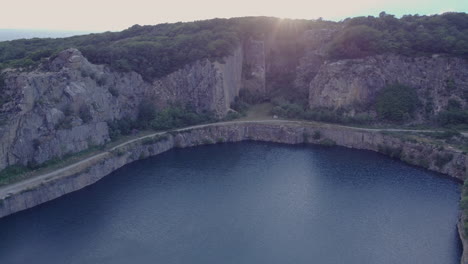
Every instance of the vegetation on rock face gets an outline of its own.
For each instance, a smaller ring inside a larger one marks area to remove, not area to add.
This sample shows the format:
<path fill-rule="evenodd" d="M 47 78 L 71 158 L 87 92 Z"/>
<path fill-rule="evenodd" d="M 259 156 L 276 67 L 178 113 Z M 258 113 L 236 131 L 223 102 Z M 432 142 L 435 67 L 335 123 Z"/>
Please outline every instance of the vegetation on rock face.
<path fill-rule="evenodd" d="M 310 109 L 305 105 L 295 103 L 285 100 L 281 99 L 272 101 L 274 107 L 271 112 L 271 114 L 284 118 L 295 119 L 300 119 L 314 121 L 318 121 L 334 123 L 345 124 L 352 124 L 363 125 L 371 123 L 374 121 L 374 118 L 367 114 L 363 113 L 357 114 L 352 116 L 350 115 L 346 115 L 345 109 L 338 109 L 318 108 Z"/>
<path fill-rule="evenodd" d="M 197 113 L 190 106 L 172 105 L 162 110 L 157 110 L 153 103 L 144 100 L 140 105 L 138 118 L 134 121 L 128 118 L 125 118 L 108 122 L 109 130 L 109 135 L 113 141 L 123 135 L 130 135 L 134 130 L 141 129 L 149 129 L 157 131 L 166 130 L 199 124 L 213 122 L 217 120 L 214 116 L 214 114 L 209 112 Z"/>
<path fill-rule="evenodd" d="M 418 98 L 416 92 L 413 88 L 399 84 L 398 84 L 388 86 L 381 91 L 377 97 L 376 104 L 376 109 L 379 117 L 384 120 L 396 122 L 401 122 L 410 119 L 413 113 L 417 106 L 418 102 Z"/>
<path fill-rule="evenodd" d="M 461 105 L 460 102 L 454 99 L 450 99 L 448 102 L 447 108 L 439 113 L 437 117 L 437 121 L 441 126 L 448 127 L 459 127 L 463 129 L 468 129 L 468 110 L 464 110 Z"/>

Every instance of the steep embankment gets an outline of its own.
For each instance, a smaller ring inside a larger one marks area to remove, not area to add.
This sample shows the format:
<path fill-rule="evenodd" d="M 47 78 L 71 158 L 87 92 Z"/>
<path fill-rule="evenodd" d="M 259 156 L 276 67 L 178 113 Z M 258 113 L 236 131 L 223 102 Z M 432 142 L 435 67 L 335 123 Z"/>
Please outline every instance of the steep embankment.
<path fill-rule="evenodd" d="M 408 57 L 397 55 L 380 55 L 363 58 L 325 62 L 320 69 L 310 84 L 309 103 L 310 107 L 323 107 L 335 109 L 342 107 L 350 109 L 374 104 L 377 94 L 389 84 L 403 84 L 416 90 L 421 105 L 417 107 L 417 120 L 427 119 L 446 109 L 449 99 L 455 99 L 464 107 L 466 103 L 468 80 L 468 62 L 464 59 L 440 57 Z"/>
<path fill-rule="evenodd" d="M 205 60 L 197 61 L 151 83 L 147 82 L 138 73 L 113 71 L 109 66 L 91 64 L 77 49 L 65 50 L 33 72 L 7 71 L 5 78 L 5 85 L 2 96 L 8 99 L 0 108 L 0 169 L 16 164 L 39 164 L 54 158 L 59 158 L 67 154 L 78 152 L 94 145 L 101 145 L 110 140 L 108 122 L 125 118 L 134 119 L 138 116 L 139 106 L 144 99 L 161 109 L 173 102 L 193 106 L 196 112 L 211 112 L 218 117 L 225 116 L 240 89 L 243 54 L 241 46 L 232 55 L 225 58 L 222 63 Z"/>
<path fill-rule="evenodd" d="M 209 144 L 250 140 L 295 144 L 306 143 L 330 145 L 335 144 L 346 147 L 376 151 L 399 158 L 408 163 L 425 167 L 432 170 L 447 174 L 462 181 L 466 178 L 466 167 L 468 156 L 458 151 L 450 149 L 445 149 L 429 144 L 417 142 L 409 142 L 393 135 L 378 131 L 290 121 L 251 121 L 249 122 L 231 122 L 207 125 L 202 125 L 167 133 L 159 133 L 130 141 L 114 148 L 110 151 L 92 157 L 63 169 L 19 183 L 4 187 L 0 189 L 0 217 L 8 215 L 40 204 L 80 189 L 97 181 L 117 169 L 136 160 L 156 155 L 175 147 L 180 148 Z M 451 158 L 441 165 L 437 163 L 438 157 L 450 156 Z"/>

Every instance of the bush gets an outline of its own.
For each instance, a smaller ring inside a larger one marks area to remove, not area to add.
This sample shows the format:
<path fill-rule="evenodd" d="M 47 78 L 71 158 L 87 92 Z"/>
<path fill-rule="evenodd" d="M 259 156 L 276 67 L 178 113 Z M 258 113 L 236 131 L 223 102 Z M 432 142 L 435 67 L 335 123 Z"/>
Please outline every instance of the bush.
<path fill-rule="evenodd" d="M 238 112 L 230 111 L 229 111 L 224 119 L 225 121 L 229 121 L 232 120 L 237 119 L 243 116 L 243 115 Z"/>
<path fill-rule="evenodd" d="M 118 89 L 114 87 L 110 87 L 109 90 L 110 94 L 115 97 L 118 97 L 119 95 L 119 91 Z"/>
<path fill-rule="evenodd" d="M 435 158 L 436 158 L 435 163 L 436 166 L 440 169 L 442 168 L 449 162 L 453 159 L 453 154 L 447 153 L 445 154 L 437 154 Z"/>
<path fill-rule="evenodd" d="M 82 106 L 81 104 L 79 111 L 79 116 L 85 124 L 93 120 L 90 109 L 88 105 L 83 104 Z"/>
<path fill-rule="evenodd" d="M 215 121 L 216 120 L 213 113 L 208 112 L 200 113 L 196 113 L 193 109 L 189 107 L 176 106 L 172 106 L 156 113 L 154 118 L 150 121 L 150 127 L 155 130 L 164 130 L 182 127 L 188 126 Z"/>
<path fill-rule="evenodd" d="M 120 136 L 125 135 L 129 135 L 135 127 L 135 122 L 128 118 L 123 118 L 123 119 L 111 121 L 108 121 L 109 133 L 111 140 L 115 140 L 119 138 Z"/>
<path fill-rule="evenodd" d="M 336 142 L 330 139 L 326 139 L 328 138 L 322 140 L 318 143 L 321 145 L 329 147 L 337 145 L 336 144 Z"/>
<path fill-rule="evenodd" d="M 401 159 L 402 155 L 402 148 L 400 147 L 392 147 L 387 145 L 383 145 L 379 144 L 378 147 L 378 151 L 383 154 L 390 156 L 392 158 Z"/>
<path fill-rule="evenodd" d="M 319 131 L 314 131 L 312 138 L 315 140 L 317 140 L 321 138 L 321 132 Z"/>
<path fill-rule="evenodd" d="M 468 210 L 468 197 L 463 197 L 460 202 L 460 205 L 462 209 L 467 210 Z"/>
<path fill-rule="evenodd" d="M 156 108 L 153 102 L 149 100 L 143 100 L 140 104 L 138 109 L 138 113 L 137 124 L 139 127 L 144 129 L 150 127 L 150 123 L 156 116 Z"/>
<path fill-rule="evenodd" d="M 13 165 L 7 167 L 1 171 L 0 172 L 0 184 L 4 184 L 8 183 L 13 179 L 19 175 L 23 174 L 30 171 L 27 167 L 19 165 Z"/>
<path fill-rule="evenodd" d="M 419 101 L 417 95 L 416 91 L 412 88 L 399 84 L 395 84 L 386 87 L 381 91 L 379 93 L 376 100 L 376 109 L 379 117 L 384 120 L 395 122 L 401 122 L 409 119 L 412 115 Z"/>
<path fill-rule="evenodd" d="M 451 127 L 459 125 L 464 125 L 468 124 L 468 111 L 462 109 L 461 104 L 460 102 L 454 99 L 450 99 L 446 108 L 446 110 L 440 112 L 437 117 L 436 119 L 439 125 L 446 127 Z"/>

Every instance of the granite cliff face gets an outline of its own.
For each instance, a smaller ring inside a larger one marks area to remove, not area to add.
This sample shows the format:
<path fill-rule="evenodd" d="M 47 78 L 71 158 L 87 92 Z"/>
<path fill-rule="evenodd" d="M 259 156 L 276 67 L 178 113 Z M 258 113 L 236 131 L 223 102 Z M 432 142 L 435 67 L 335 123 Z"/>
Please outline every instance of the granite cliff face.
<path fill-rule="evenodd" d="M 387 85 L 399 83 L 416 89 L 421 105 L 418 109 L 417 117 L 420 121 L 428 114 L 433 115 L 446 108 L 449 99 L 456 99 L 464 105 L 466 104 L 466 95 L 468 91 L 468 64 L 466 60 L 454 58 L 434 57 L 407 57 L 396 55 L 381 55 L 358 59 L 354 59 L 325 62 L 310 83 L 309 98 L 309 107 L 325 107 L 335 109 L 342 107 L 351 109 L 358 105 L 368 105 L 373 104 L 379 91 Z"/>
<path fill-rule="evenodd" d="M 65 50 L 33 72 L 7 71 L 2 95 L 9 99 L 0 108 L 0 169 L 16 164 L 39 164 L 48 160 L 86 149 L 93 145 L 100 145 L 110 140 L 107 122 L 125 117 L 135 119 L 138 114 L 138 107 L 143 99 L 152 101 L 159 109 L 171 103 L 191 104 L 198 112 L 211 111 L 218 117 L 224 117 L 241 88 L 242 50 L 240 46 L 231 56 L 224 58 L 223 62 L 198 61 L 151 83 L 144 81 L 139 74 L 132 72 L 116 72 L 105 66 L 92 64 L 76 49 Z"/>

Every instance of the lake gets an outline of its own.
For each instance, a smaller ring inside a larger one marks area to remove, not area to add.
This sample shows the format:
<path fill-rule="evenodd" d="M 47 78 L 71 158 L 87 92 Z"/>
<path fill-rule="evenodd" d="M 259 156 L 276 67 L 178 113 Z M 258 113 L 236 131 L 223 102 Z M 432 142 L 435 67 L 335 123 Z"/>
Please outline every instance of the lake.
<path fill-rule="evenodd" d="M 373 152 L 347 149 L 342 147 L 294 146 L 267 143 L 243 142 L 171 150 L 163 154 L 130 164 L 114 172 L 94 185 L 31 209 L 0 219 L 0 263 L 64 264 L 69 263 L 85 264 L 194 263 L 242 263 L 395 264 L 432 264 L 459 264 L 461 247 L 456 228 L 460 190 L 459 183 L 435 173 L 408 165 Z"/>

